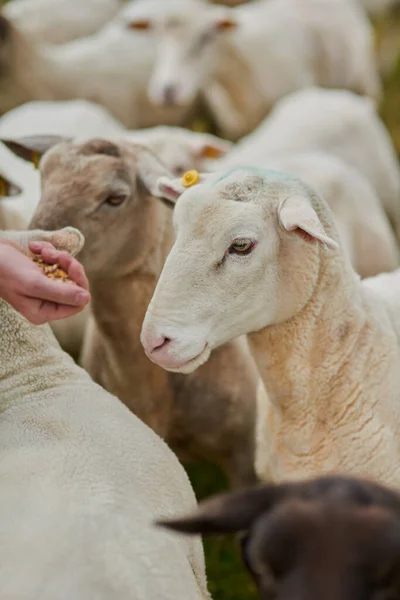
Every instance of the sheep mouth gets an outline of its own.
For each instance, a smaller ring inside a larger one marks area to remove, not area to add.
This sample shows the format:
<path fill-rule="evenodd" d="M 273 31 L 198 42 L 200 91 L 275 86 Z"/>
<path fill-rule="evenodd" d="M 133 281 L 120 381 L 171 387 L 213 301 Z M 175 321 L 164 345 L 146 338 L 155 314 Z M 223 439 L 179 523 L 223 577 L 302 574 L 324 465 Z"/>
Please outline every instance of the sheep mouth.
<path fill-rule="evenodd" d="M 187 374 L 191 373 L 205 363 L 208 359 L 211 353 L 210 345 L 206 343 L 202 351 L 194 357 L 190 359 L 176 368 L 168 369 L 169 371 L 178 373 Z"/>

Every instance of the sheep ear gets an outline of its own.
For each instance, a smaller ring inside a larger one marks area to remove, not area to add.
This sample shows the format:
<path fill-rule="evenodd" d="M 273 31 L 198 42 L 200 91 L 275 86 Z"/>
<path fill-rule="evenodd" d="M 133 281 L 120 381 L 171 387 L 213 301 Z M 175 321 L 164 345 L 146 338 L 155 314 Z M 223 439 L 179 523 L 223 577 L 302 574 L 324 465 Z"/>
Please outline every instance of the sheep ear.
<path fill-rule="evenodd" d="M 128 29 L 140 31 L 147 31 L 151 29 L 152 28 L 152 24 L 150 20 L 149 19 L 145 19 L 141 18 L 143 19 L 137 19 L 130 21 L 127 25 Z"/>
<path fill-rule="evenodd" d="M 17 185 L 4 176 L 0 174 L 0 197 L 9 197 L 16 196 L 22 193 L 22 189 Z"/>
<path fill-rule="evenodd" d="M 286 484 L 279 485 L 266 485 L 217 496 L 200 504 L 197 511 L 188 516 L 172 520 L 159 520 L 157 524 L 169 529 L 190 534 L 210 534 L 235 533 L 248 529 L 255 520 L 262 514 L 270 510 L 281 500 L 291 493 L 293 486 Z"/>
<path fill-rule="evenodd" d="M 293 196 L 286 199 L 279 208 L 279 221 L 285 230 L 299 234 L 305 240 L 311 242 L 317 241 L 331 249 L 338 249 L 338 244 L 326 234 L 317 214 L 306 197 L 298 196 Z"/>
<path fill-rule="evenodd" d="M 225 16 L 217 18 L 215 22 L 215 27 L 217 31 L 222 33 L 230 31 L 234 29 L 239 25 L 234 17 L 233 12 L 231 10 L 232 14 L 228 14 Z"/>
<path fill-rule="evenodd" d="M 205 183 L 212 174 L 210 173 L 200 174 L 195 171 L 189 171 L 181 178 L 177 178 L 173 179 L 165 176 L 161 177 L 156 181 L 152 192 L 154 196 L 158 197 L 173 208 L 177 201 L 184 191 L 194 185 Z M 184 184 L 184 178 L 189 175 L 189 183 Z M 190 182 L 190 177 L 193 177 L 193 183 Z"/>
<path fill-rule="evenodd" d="M 164 176 L 159 178 L 155 183 L 153 195 L 159 198 L 173 208 L 176 202 L 184 191 L 185 191 L 185 187 L 183 186 L 180 178 L 174 179 L 169 178 Z"/>
<path fill-rule="evenodd" d="M 137 165 L 140 179 L 150 193 L 154 196 L 163 200 L 169 205 L 174 205 L 177 198 L 172 192 L 174 187 L 171 187 L 171 194 L 168 193 L 168 186 L 164 187 L 163 182 L 170 182 L 170 173 L 152 150 L 142 145 L 135 144 L 135 149 L 138 154 L 139 158 Z"/>
<path fill-rule="evenodd" d="M 13 139 L 7 139 L 1 138 L 0 141 L 11 151 L 16 155 L 28 162 L 32 162 L 37 169 L 41 156 L 48 150 L 60 142 L 71 141 L 71 138 L 57 135 L 35 135 L 33 136 L 26 136 Z"/>
<path fill-rule="evenodd" d="M 217 159 L 223 157 L 230 152 L 233 147 L 233 143 L 226 140 L 221 139 L 215 136 L 210 135 L 204 140 L 194 141 L 192 145 L 193 151 L 196 157 L 202 159 Z"/>

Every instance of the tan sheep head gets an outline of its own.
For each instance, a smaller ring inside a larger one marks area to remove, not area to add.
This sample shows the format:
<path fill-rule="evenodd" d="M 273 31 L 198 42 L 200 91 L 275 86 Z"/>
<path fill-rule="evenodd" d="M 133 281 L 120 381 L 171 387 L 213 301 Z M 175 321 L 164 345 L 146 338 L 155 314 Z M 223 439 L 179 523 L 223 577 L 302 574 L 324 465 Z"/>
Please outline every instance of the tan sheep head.
<path fill-rule="evenodd" d="M 38 154 L 42 156 L 40 163 L 42 186 L 41 199 L 30 227 L 51 230 L 67 226 L 75 227 L 83 233 L 86 241 L 80 259 L 90 277 L 112 276 L 128 272 L 147 259 L 148 254 L 159 244 L 164 232 L 166 219 L 170 220 L 170 211 L 151 195 L 153 186 L 160 176 L 167 176 L 168 172 L 148 148 L 129 142 L 118 143 L 100 139 L 93 139 L 83 143 L 75 143 L 68 140 L 60 141 L 59 136 L 35 136 L 27 139 L 7 140 L 6 145 L 21 157 L 30 160 Z"/>

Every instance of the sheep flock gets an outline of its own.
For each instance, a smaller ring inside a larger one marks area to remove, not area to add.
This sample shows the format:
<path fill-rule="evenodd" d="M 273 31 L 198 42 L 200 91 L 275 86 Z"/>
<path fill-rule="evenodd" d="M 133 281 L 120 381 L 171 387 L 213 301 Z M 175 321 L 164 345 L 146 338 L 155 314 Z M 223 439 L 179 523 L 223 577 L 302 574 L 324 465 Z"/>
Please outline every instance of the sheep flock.
<path fill-rule="evenodd" d="M 31 241 L 46 241 L 78 258 L 90 282 L 91 302 L 81 313 L 43 325 L 31 323 L 0 298 L 0 600 L 349 600 L 400 600 L 400 0 L 5 0 L 0 10 L 0 264 L 10 244 L 28 256 Z"/>

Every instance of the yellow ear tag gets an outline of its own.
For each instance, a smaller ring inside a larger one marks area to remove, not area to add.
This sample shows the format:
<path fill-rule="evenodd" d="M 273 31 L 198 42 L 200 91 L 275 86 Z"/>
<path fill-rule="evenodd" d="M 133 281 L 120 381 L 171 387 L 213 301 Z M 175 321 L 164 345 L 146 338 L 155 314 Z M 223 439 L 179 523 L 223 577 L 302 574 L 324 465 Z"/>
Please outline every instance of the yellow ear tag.
<path fill-rule="evenodd" d="M 185 187 L 190 187 L 194 185 L 198 182 L 200 178 L 199 173 L 195 170 L 191 170 L 186 172 L 183 176 L 181 180 L 182 185 Z"/>
<path fill-rule="evenodd" d="M 32 162 L 36 170 L 37 169 L 39 168 L 40 156 L 38 152 L 32 152 Z"/>
<path fill-rule="evenodd" d="M 7 181 L 1 178 L 0 179 L 0 197 L 6 197 L 8 194 L 8 185 Z"/>

